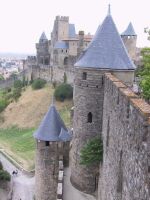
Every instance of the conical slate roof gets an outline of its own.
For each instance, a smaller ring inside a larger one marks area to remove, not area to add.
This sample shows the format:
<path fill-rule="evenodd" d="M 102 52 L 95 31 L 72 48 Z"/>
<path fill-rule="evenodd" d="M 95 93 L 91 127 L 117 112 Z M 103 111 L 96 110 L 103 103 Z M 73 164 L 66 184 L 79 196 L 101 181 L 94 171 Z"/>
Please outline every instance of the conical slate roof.
<path fill-rule="evenodd" d="M 59 114 L 56 109 L 54 105 L 51 105 L 50 109 L 49 107 L 49 110 L 45 116 L 36 132 L 34 133 L 34 137 L 39 140 L 46 141 L 61 141 L 61 137 L 60 139 L 59 136 L 61 132 L 62 129 L 67 132 L 67 129 Z"/>
<path fill-rule="evenodd" d="M 135 67 L 128 55 L 127 51 L 119 34 L 116 27 L 109 10 L 108 14 L 104 20 L 101 26 L 99 26 L 93 39 L 86 50 L 83 53 L 75 64 L 76 67 L 91 68 L 105 69 L 118 70 L 133 70 L 136 68 Z"/>
<path fill-rule="evenodd" d="M 127 28 L 121 35 L 122 36 L 137 36 L 137 35 L 134 30 L 132 23 L 130 22 Z"/>
<path fill-rule="evenodd" d="M 39 43 L 43 43 L 48 41 L 48 40 L 46 36 L 45 32 L 43 32 L 39 40 Z"/>
<path fill-rule="evenodd" d="M 71 133 L 70 133 L 62 128 L 60 133 L 59 138 L 63 141 L 70 141 L 72 137 Z"/>

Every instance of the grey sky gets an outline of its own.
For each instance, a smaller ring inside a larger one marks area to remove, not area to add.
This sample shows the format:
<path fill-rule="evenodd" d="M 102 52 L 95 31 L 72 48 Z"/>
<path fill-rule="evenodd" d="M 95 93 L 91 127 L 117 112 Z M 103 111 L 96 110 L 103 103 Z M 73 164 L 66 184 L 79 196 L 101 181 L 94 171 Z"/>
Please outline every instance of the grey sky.
<path fill-rule="evenodd" d="M 103 20 L 107 13 L 107 9 L 109 2 L 111 5 L 111 12 L 119 32 L 123 32 L 126 28 L 129 22 L 131 21 L 138 36 L 138 46 L 149 46 L 150 42 L 146 38 L 146 34 L 144 34 L 144 27 L 150 26 L 150 14 L 149 10 L 150 6 L 150 1 L 148 0 L 106 0 L 74 0 L 76 1 L 70 0 L 10 0 L 0 0 L 0 31 L 0 52 L 16 52 L 35 53 L 35 44 L 38 40 L 42 32 L 45 31 L 46 35 L 50 40 L 50 32 L 52 31 L 54 18 L 57 15 L 69 16 L 70 20 L 70 23 L 74 23 L 76 27 L 76 31 L 83 30 L 87 33 L 89 32 L 93 34 L 95 33 L 98 26 Z"/>

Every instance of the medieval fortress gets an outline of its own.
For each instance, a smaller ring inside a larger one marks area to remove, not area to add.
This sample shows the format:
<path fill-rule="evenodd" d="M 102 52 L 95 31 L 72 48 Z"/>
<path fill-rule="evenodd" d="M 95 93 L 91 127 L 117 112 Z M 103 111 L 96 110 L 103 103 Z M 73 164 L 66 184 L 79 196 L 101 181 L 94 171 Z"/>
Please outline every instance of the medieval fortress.
<path fill-rule="evenodd" d="M 63 156 L 66 165 L 68 165 L 69 151 L 70 150 L 71 163 L 71 175 L 70 179 L 73 186 L 79 190 L 91 194 L 97 193 L 97 200 L 150 200 L 150 106 L 130 89 L 134 80 L 134 75 L 136 55 L 136 41 L 137 37 L 131 23 L 125 31 L 120 35 L 112 18 L 109 7 L 108 13 L 103 22 L 98 28 L 94 36 L 86 35 L 81 30 L 77 36 L 73 23 L 69 25 L 69 18 L 56 16 L 50 42 L 43 33 L 37 45 L 37 58 L 29 58 L 29 67 L 32 76 L 44 78 L 50 81 L 62 81 L 65 72 L 69 83 L 74 83 L 74 104 L 73 127 L 73 135 L 68 131 L 60 117 L 53 103 L 34 135 L 36 142 L 36 200 L 51 200 L 62 199 L 62 197 L 56 195 L 57 191 L 57 183 L 60 164 L 60 160 Z M 103 161 L 100 165 L 98 174 L 95 166 L 85 167 L 80 164 L 80 152 L 84 145 L 91 139 L 97 136 L 101 136 L 103 141 Z M 72 139 L 72 145 L 71 150 L 69 144 Z"/>

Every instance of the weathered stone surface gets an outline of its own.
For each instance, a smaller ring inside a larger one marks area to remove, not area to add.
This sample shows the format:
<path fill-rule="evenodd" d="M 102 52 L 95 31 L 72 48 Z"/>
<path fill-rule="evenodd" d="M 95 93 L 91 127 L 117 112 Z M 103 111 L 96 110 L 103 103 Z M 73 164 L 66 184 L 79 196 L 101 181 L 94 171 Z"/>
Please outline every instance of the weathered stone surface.
<path fill-rule="evenodd" d="M 121 200 L 146 200 L 150 199 L 150 181 L 149 177 L 150 153 L 150 124 L 149 122 L 150 106 L 127 89 L 119 89 L 117 85 L 113 83 L 113 80 L 108 80 L 108 76 L 105 80 L 104 100 L 103 113 L 103 128 L 102 135 L 103 133 L 104 153 L 103 168 L 101 171 L 101 176 L 99 182 L 99 195 L 98 200 L 112 200 L 116 199 Z"/>
<path fill-rule="evenodd" d="M 52 142 L 51 141 L 50 146 L 46 146 L 44 141 L 40 141 L 39 143 L 37 140 L 36 157 L 35 170 L 35 174 L 36 182 L 35 180 L 36 196 L 36 200 L 52 200 L 56 199 L 58 176 L 58 169 L 59 165 L 58 160 L 58 146 L 57 142 Z"/>
<path fill-rule="evenodd" d="M 101 134 L 102 126 L 103 104 L 103 71 L 99 70 L 92 70 L 76 69 L 75 79 L 74 94 L 74 117 L 73 128 L 74 132 L 73 135 L 72 150 L 72 154 L 71 181 L 74 186 L 80 190 L 89 193 L 93 193 L 96 189 L 96 177 L 97 175 L 95 166 L 91 167 L 87 167 L 80 165 L 80 152 L 83 147 L 87 142 L 88 140 Z M 88 123 L 88 115 L 90 112 L 92 115 L 92 121 Z M 83 73 L 87 73 L 87 77 L 86 80 L 83 80 Z"/>

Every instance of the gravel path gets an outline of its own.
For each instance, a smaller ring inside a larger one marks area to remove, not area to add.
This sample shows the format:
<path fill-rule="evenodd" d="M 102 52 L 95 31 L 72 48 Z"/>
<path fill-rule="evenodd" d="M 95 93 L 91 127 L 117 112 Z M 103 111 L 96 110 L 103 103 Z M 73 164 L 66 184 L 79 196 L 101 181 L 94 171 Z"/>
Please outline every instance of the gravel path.
<path fill-rule="evenodd" d="M 33 200 L 34 188 L 34 177 L 30 178 L 31 177 L 25 176 L 19 169 L 18 171 L 18 175 L 16 176 L 12 176 L 13 180 L 13 196 L 12 200 L 20 200 L 21 197 L 21 200 Z M 11 175 L 12 173 L 12 171 L 16 170 L 16 167 L 11 163 L 1 154 L 0 155 L 0 159 L 3 165 L 4 169 L 8 171 Z"/>

